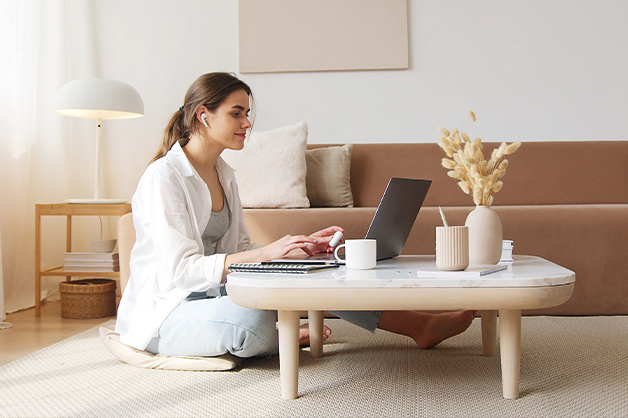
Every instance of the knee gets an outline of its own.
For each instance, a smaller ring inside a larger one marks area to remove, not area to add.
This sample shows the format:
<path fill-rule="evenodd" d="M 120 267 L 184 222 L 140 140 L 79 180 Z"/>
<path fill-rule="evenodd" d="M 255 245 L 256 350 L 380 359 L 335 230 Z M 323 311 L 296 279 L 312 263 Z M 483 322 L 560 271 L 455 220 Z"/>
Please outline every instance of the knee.
<path fill-rule="evenodd" d="M 234 355 L 244 358 L 276 354 L 278 351 L 278 339 L 276 327 L 276 317 L 273 311 L 252 310 L 245 323 L 235 324 L 233 328 L 233 345 L 232 350 L 228 350 Z"/>

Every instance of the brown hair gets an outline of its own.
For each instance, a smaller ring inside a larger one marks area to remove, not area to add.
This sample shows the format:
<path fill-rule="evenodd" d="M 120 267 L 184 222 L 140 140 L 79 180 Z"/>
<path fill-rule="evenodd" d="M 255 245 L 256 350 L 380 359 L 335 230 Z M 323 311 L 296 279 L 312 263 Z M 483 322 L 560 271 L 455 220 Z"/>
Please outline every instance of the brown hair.
<path fill-rule="evenodd" d="M 186 93 L 183 106 L 173 114 L 165 129 L 162 143 L 159 148 L 151 163 L 166 155 L 166 154 L 178 140 L 182 147 L 188 143 L 190 136 L 199 129 L 198 122 L 196 118 L 196 110 L 203 105 L 210 111 L 215 111 L 230 94 L 238 90 L 243 90 L 252 98 L 252 92 L 248 85 L 230 73 L 216 72 L 202 75 L 193 82 Z"/>

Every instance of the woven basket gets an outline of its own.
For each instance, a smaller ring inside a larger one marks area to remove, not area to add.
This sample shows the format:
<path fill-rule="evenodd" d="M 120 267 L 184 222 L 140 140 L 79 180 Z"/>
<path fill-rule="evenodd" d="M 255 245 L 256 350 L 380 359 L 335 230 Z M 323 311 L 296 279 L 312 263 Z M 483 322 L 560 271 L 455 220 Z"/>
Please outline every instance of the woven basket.
<path fill-rule="evenodd" d="M 59 283 L 59 290 L 61 298 L 61 317 L 66 318 L 78 319 L 97 318 L 112 316 L 116 315 L 116 306 L 115 295 L 116 283 L 114 280 L 93 278 Z"/>

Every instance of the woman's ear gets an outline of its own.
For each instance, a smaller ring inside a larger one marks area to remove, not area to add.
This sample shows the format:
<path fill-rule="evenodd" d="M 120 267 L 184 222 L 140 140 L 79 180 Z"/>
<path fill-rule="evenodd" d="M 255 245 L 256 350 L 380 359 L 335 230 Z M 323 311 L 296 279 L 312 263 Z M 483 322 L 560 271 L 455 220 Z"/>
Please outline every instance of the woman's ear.
<path fill-rule="evenodd" d="M 199 122 L 200 122 L 206 127 L 208 127 L 207 118 L 207 114 L 208 112 L 205 106 L 199 106 L 199 107 L 196 111 L 196 116 Z"/>

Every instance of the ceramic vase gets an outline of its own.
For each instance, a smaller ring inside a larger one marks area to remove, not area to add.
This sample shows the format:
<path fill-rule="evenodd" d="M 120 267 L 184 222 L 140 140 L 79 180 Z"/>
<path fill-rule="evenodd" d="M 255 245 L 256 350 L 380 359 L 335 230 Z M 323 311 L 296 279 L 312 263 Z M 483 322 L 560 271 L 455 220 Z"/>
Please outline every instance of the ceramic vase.
<path fill-rule="evenodd" d="M 492 265 L 496 264 L 500 261 L 502 250 L 502 226 L 498 214 L 488 206 L 478 205 L 468 216 L 465 223 L 469 230 L 469 265 L 487 264 Z"/>

